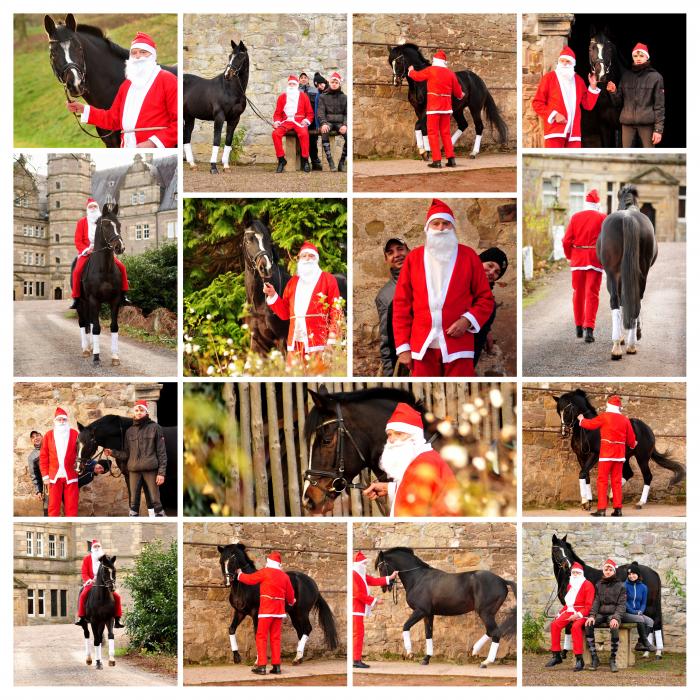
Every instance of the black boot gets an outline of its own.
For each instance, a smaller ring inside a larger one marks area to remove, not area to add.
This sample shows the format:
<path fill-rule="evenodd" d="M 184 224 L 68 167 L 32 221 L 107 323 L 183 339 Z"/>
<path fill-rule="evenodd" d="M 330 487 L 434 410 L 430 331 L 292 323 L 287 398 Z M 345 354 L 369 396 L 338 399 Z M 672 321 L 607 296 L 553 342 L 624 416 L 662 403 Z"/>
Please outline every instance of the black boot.
<path fill-rule="evenodd" d="M 282 173 L 287 163 L 286 159 L 282 156 L 283 157 L 278 157 L 278 164 L 276 169 L 276 173 Z"/>
<path fill-rule="evenodd" d="M 80 627 L 87 626 L 87 623 L 88 625 L 86 618 L 82 615 L 77 622 L 73 623 L 77 626 L 82 626 Z"/>
<path fill-rule="evenodd" d="M 278 675 L 282 673 L 281 670 L 281 665 L 277 664 L 273 664 L 271 669 L 270 674 Z"/>
<path fill-rule="evenodd" d="M 599 509 L 589 515 L 593 516 L 591 517 L 605 517 L 606 515 L 606 509 L 602 509 L 602 510 Z"/>
<path fill-rule="evenodd" d="M 71 307 L 70 305 L 69 310 L 77 310 L 78 306 L 78 299 L 73 297 Z"/>
<path fill-rule="evenodd" d="M 586 327 L 582 330 L 584 330 L 584 339 L 586 343 L 591 343 L 595 342 L 595 339 L 593 333 L 593 329 L 588 327 Z"/>
<path fill-rule="evenodd" d="M 637 628 L 639 636 L 639 641 L 635 649 L 638 650 L 642 650 L 652 652 L 656 651 L 656 647 L 650 643 L 648 639 L 647 632 L 648 628 L 645 627 L 644 623 L 637 623 Z M 639 648 L 641 645 L 641 649 Z"/>
<path fill-rule="evenodd" d="M 346 160 L 345 156 L 341 156 L 341 157 L 338 163 L 338 167 L 337 168 L 338 172 L 345 172 L 346 170 L 346 166 L 345 162 Z"/>
<path fill-rule="evenodd" d="M 315 171 L 321 171 L 323 170 L 322 166 L 322 162 L 317 159 L 312 161 L 311 166 L 312 164 L 312 170 Z"/>
<path fill-rule="evenodd" d="M 452 168 L 456 167 L 456 161 L 454 157 L 451 157 L 447 159 L 446 166 Z"/>
<path fill-rule="evenodd" d="M 599 660 L 596 649 L 595 643 L 595 639 L 594 634 L 590 636 L 586 636 L 586 640 L 591 656 L 591 662 L 588 668 L 593 671 L 597 670 L 599 666 Z"/>
<path fill-rule="evenodd" d="M 124 626 L 121 622 L 120 617 L 115 617 L 114 622 L 114 628 L 117 629 L 124 628 Z"/>
<path fill-rule="evenodd" d="M 361 668 L 363 669 L 370 668 L 370 666 L 362 661 L 363 660 L 356 660 L 354 661 L 353 662 L 353 668 Z"/>
<path fill-rule="evenodd" d="M 302 168 L 303 172 L 308 173 L 312 172 L 311 171 L 311 166 L 310 166 L 308 158 L 302 158 L 301 161 Z"/>
<path fill-rule="evenodd" d="M 252 673 L 259 675 L 266 675 L 267 671 L 266 670 L 266 666 L 254 666 L 251 670 Z"/>
<path fill-rule="evenodd" d="M 582 338 L 583 336 L 583 327 L 579 325 L 576 325 L 576 337 L 578 338 Z"/>
<path fill-rule="evenodd" d="M 573 670 L 576 672 L 584 670 L 585 666 L 582 654 L 576 654 L 576 662 Z"/>
<path fill-rule="evenodd" d="M 612 633 L 618 630 L 611 630 L 611 651 L 609 661 L 609 665 L 611 673 L 617 673 L 618 669 L 616 663 L 616 656 L 619 644 L 619 637 L 616 633 L 613 637 Z"/>
<path fill-rule="evenodd" d="M 437 160 L 439 161 L 433 161 L 426 167 L 439 169 L 443 167 L 442 166 L 441 160 Z"/>
<path fill-rule="evenodd" d="M 552 667 L 560 664 L 563 662 L 560 651 L 553 651 L 551 659 L 545 665 L 546 668 Z"/>
<path fill-rule="evenodd" d="M 325 141 L 322 142 L 324 153 L 328 162 L 330 171 L 338 171 L 332 155 L 331 150 L 330 142 Z"/>
<path fill-rule="evenodd" d="M 610 658 L 609 659 L 609 663 L 610 671 L 613 673 L 617 673 L 619 669 L 618 668 L 616 664 L 616 655 L 611 654 Z"/>
<path fill-rule="evenodd" d="M 613 517 L 622 517 L 623 515 L 621 508 L 614 508 L 611 515 Z"/>

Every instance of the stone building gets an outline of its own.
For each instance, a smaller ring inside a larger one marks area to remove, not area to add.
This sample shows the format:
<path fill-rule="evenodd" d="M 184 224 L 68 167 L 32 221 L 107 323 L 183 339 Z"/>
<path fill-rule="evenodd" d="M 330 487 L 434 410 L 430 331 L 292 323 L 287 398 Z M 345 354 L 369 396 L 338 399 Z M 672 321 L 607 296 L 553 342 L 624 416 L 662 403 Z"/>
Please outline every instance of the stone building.
<path fill-rule="evenodd" d="M 177 202 L 177 155 L 154 160 L 152 154 L 135 155 L 132 163 L 99 171 L 88 154 L 56 153 L 47 155 L 47 175 L 36 174 L 23 155 L 14 161 L 14 278 L 13 295 L 15 300 L 62 299 L 70 296 L 70 267 L 77 253 L 74 242 L 75 227 L 78 220 L 85 215 L 86 199 L 92 196 L 99 204 L 118 203 L 126 255 L 136 255 L 176 240 L 178 227 Z"/>
<path fill-rule="evenodd" d="M 249 103 L 240 120 L 235 136 L 244 133 L 243 144 L 245 155 L 261 163 L 276 161 L 271 135 L 272 127 L 254 113 L 253 107 L 271 122 L 278 96 L 286 90 L 288 75 L 306 72 L 312 84 L 314 72 L 319 71 L 327 80 L 334 71 L 338 71 L 344 79 L 342 89 L 347 95 L 349 82 L 347 71 L 347 14 L 321 14 L 310 12 L 302 15 L 288 14 L 184 14 L 183 41 L 184 71 L 209 79 L 222 74 L 226 67 L 231 48 L 231 41 L 243 42 L 248 50 L 250 65 L 248 86 L 246 92 Z M 193 151 L 197 159 L 210 159 L 213 136 L 213 122 L 197 121 L 191 139 Z M 221 142 L 222 149 L 226 130 L 224 125 Z"/>
<path fill-rule="evenodd" d="M 354 284 L 353 307 L 354 339 L 354 373 L 358 376 L 374 376 L 380 371 L 378 318 L 374 298 L 389 278 L 388 268 L 384 260 L 383 250 L 386 240 L 395 236 L 403 237 L 412 249 L 425 242 L 424 223 L 430 200 L 424 199 L 355 199 L 353 213 L 353 242 Z M 457 223 L 456 230 L 460 242 L 474 248 L 477 253 L 495 245 L 506 252 L 510 266 L 504 277 L 496 283 L 493 291 L 498 307 L 493 333 L 497 347 L 495 359 L 483 354 L 476 369 L 480 375 L 492 373 L 508 376 L 516 374 L 516 235 L 517 225 L 514 199 L 456 199 L 449 202 L 455 213 Z"/>
<path fill-rule="evenodd" d="M 516 526 L 510 523 L 450 523 L 436 522 L 414 523 L 388 523 L 358 523 L 353 525 L 353 554 L 361 549 L 368 558 L 367 572 L 374 576 L 379 575 L 373 565 L 380 550 L 400 546 L 412 548 L 417 556 L 433 567 L 449 572 L 489 570 L 505 579 L 518 581 Z M 406 603 L 403 588 L 398 588 L 398 605 L 393 605 L 390 594 L 382 594 L 381 588 L 373 588 L 371 592 L 383 598 L 383 603 L 373 609 L 371 616 L 365 623 L 365 658 L 380 659 L 389 654 L 400 655 L 403 651 L 402 628 L 412 611 Z M 485 633 L 483 624 L 475 612 L 458 616 L 436 616 L 434 620 L 434 654 L 456 664 L 470 662 L 472 645 Z M 517 640 L 514 636 L 501 639 L 497 658 L 516 658 Z M 419 623 L 411 628 L 411 638 L 414 651 L 417 655 L 424 653 L 424 624 Z M 499 625 L 516 604 L 515 597 L 510 590 L 509 595 L 496 617 Z M 481 650 L 484 657 L 488 652 L 488 645 Z"/>
<path fill-rule="evenodd" d="M 593 523 L 569 522 L 555 527 L 547 523 L 528 523 L 523 526 L 522 543 L 523 564 L 521 585 L 523 613 L 537 617 L 548 608 L 556 589 L 551 552 L 553 533 L 560 538 L 567 534 L 567 541 L 582 560 L 590 566 L 600 569 L 604 561 L 611 556 L 619 565 L 634 561 L 652 568 L 659 574 L 661 580 L 664 650 L 684 653 L 686 648 L 686 526 L 682 523 Z M 548 627 L 562 605 L 555 598 L 549 609 L 544 637 L 549 645 Z"/>
<path fill-rule="evenodd" d="M 571 448 L 571 437 L 561 438 L 561 423 L 553 397 L 580 387 L 586 392 L 590 401 L 599 412 L 604 410 L 607 396 L 617 394 L 622 398 L 625 415 L 639 419 L 651 426 L 657 440 L 656 449 L 661 452 L 668 450 L 672 458 L 686 464 L 686 394 L 685 383 L 635 383 L 615 384 L 587 383 L 527 384 L 523 386 L 523 419 L 523 508 L 549 508 L 566 503 L 580 503 L 579 479 L 579 464 Z M 669 488 L 672 472 L 650 462 L 653 480 L 649 496 L 650 503 L 685 503 L 686 481 Z M 635 459 L 631 464 L 635 476 L 623 488 L 624 502 L 630 504 L 637 501 L 641 495 L 644 480 Z M 591 471 L 591 485 L 595 500 L 597 469 Z"/>
<path fill-rule="evenodd" d="M 244 543 L 257 568 L 264 567 L 266 554 L 275 549 L 282 554 L 282 566 L 285 571 L 299 571 L 311 576 L 334 614 L 339 642 L 339 648 L 332 652 L 325 647 L 323 634 L 314 612 L 311 616 L 312 631 L 305 649 L 305 657 L 341 658 L 346 652 L 347 618 L 346 574 L 347 570 L 346 525 L 338 523 L 293 523 L 281 522 L 213 523 L 186 523 L 184 527 L 183 554 L 183 664 L 214 663 L 230 663 L 231 653 L 228 629 L 234 612 L 228 601 L 229 590 L 224 584 L 217 545 Z M 251 661 L 256 655 L 252 620 L 248 617 L 236 632 L 239 649 L 244 661 Z M 296 651 L 298 638 L 287 617 L 282 628 L 282 650 L 283 658 Z"/>
<path fill-rule="evenodd" d="M 104 551 L 111 556 L 117 554 L 117 590 L 121 594 L 124 607 L 127 611 L 131 604 L 130 594 L 122 583 L 145 543 L 161 540 L 166 547 L 177 537 L 177 525 L 148 522 L 110 523 L 98 522 L 89 523 L 35 522 L 16 522 L 13 527 L 14 555 L 14 626 L 65 623 L 72 622 L 75 618 L 82 579 L 80 575 L 82 560 L 88 552 L 88 542 L 95 538 L 101 541 Z"/>
<path fill-rule="evenodd" d="M 34 487 L 29 474 L 27 459 L 33 447 L 29 438 L 31 430 L 37 430 L 43 433 L 52 428 L 55 408 L 61 405 L 68 413 L 70 426 L 77 429 L 77 422 L 87 424 L 107 414 L 130 415 L 135 401 L 142 399 L 148 401 L 150 417 L 157 422 L 159 415 L 158 409 L 164 384 L 143 382 L 139 384 L 105 383 L 14 383 L 14 516 L 42 516 L 42 503 L 34 496 Z M 92 483 L 80 489 L 79 516 L 125 516 L 128 512 L 128 498 L 125 480 L 105 474 L 94 478 Z M 162 412 L 171 411 L 173 407 L 169 407 Z M 173 400 L 169 392 L 168 402 Z M 176 424 L 168 421 L 164 424 Z"/>
<path fill-rule="evenodd" d="M 439 48 L 446 52 L 452 71 L 471 70 L 483 79 L 508 127 L 508 149 L 514 151 L 517 139 L 517 54 L 516 15 L 496 14 L 423 14 L 413 15 L 383 14 L 358 14 L 353 17 L 353 97 L 354 155 L 358 157 L 409 158 L 416 155 L 415 128 L 416 114 L 407 99 L 406 81 L 402 87 L 393 87 L 392 70 L 388 60 L 388 52 L 391 47 L 405 43 L 417 44 L 428 61 Z M 457 143 L 457 153 L 464 152 L 473 146 L 475 134 L 472 116 L 466 111 L 469 128 Z M 488 151 L 496 147 L 498 134 L 485 122 L 481 151 Z"/>

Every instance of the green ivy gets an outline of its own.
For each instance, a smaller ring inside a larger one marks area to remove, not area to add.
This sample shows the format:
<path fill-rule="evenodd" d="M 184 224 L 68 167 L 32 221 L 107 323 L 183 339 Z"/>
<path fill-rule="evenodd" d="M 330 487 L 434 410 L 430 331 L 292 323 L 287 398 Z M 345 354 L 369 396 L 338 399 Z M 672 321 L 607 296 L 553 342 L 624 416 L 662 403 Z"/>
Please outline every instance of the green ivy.
<path fill-rule="evenodd" d="M 537 617 L 528 612 L 525 613 L 522 620 L 522 643 L 524 651 L 532 653 L 539 653 L 545 645 L 544 630 L 547 618 L 543 610 Z"/>
<path fill-rule="evenodd" d="M 177 268 L 177 243 L 169 243 L 156 248 L 148 250 L 142 254 L 122 257 L 122 261 L 126 267 L 130 285 L 129 296 L 133 303 L 147 315 L 157 308 L 165 308 L 173 312 L 177 312 L 177 297 L 178 289 Z"/>

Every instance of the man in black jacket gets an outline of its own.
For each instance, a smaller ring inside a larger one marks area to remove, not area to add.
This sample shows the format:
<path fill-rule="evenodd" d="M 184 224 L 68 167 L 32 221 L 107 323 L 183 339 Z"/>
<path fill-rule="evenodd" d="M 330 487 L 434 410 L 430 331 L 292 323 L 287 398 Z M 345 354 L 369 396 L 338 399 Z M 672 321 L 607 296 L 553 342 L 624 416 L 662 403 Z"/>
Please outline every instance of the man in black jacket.
<path fill-rule="evenodd" d="M 508 259 L 504 251 L 496 247 L 491 247 L 479 254 L 481 260 L 492 291 L 496 283 L 505 273 L 508 267 Z M 475 336 L 474 343 L 474 366 L 476 367 L 480 356 L 485 347 L 489 353 L 493 345 L 493 338 L 491 332 L 492 325 L 495 320 L 498 305 L 496 304 L 491 315 L 487 321 L 480 329 Z"/>
<path fill-rule="evenodd" d="M 347 96 L 342 92 L 341 85 L 342 80 L 340 74 L 336 71 L 329 77 L 329 88 L 327 92 L 319 96 L 318 120 L 321 125 L 321 136 L 323 148 L 331 171 L 336 171 L 336 166 L 331 151 L 329 139 L 329 134 L 332 130 L 336 130 L 343 137 L 344 141 L 342 154 L 337 167 L 337 171 L 344 171 L 347 152 Z"/>

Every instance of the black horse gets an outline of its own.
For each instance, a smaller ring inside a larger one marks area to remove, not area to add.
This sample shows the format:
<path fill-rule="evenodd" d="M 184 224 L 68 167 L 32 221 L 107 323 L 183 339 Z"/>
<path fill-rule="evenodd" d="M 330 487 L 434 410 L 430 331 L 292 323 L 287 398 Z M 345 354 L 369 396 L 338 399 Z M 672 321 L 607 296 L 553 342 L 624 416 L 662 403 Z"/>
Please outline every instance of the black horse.
<path fill-rule="evenodd" d="M 225 171 L 229 168 L 228 160 L 236 128 L 247 105 L 245 94 L 249 77 L 249 57 L 247 49 L 242 41 L 238 44 L 231 40 L 232 51 L 229 55 L 226 67 L 222 73 L 211 79 L 206 79 L 193 74 L 183 74 L 183 89 L 184 149 L 187 160 L 192 168 L 196 167 L 191 147 L 191 136 L 196 119 L 214 122 L 213 145 L 210 167 L 211 174 L 218 174 L 216 164 L 223 125 L 226 121 L 225 145 L 222 162 Z"/>
<path fill-rule="evenodd" d="M 78 24 L 73 14 L 67 14 L 64 23 L 56 23 L 51 16 L 45 14 L 44 25 L 49 41 L 49 56 L 52 69 L 56 77 L 63 86 L 68 99 L 75 100 L 82 97 L 87 104 L 103 109 L 110 108 L 121 84 L 125 81 L 124 63 L 129 57 L 129 50 L 111 41 L 101 29 L 90 25 Z M 97 127 L 97 132 L 106 146 L 112 148 L 120 147 L 120 133 Z M 173 66 L 163 66 L 164 69 L 176 75 L 178 70 Z"/>
<path fill-rule="evenodd" d="M 100 448 L 123 450 L 126 430 L 134 423 L 131 418 L 110 414 L 101 417 L 87 425 L 77 423 L 79 432 L 77 445 L 78 463 L 82 466 L 88 461 L 98 458 L 101 454 Z M 176 514 L 178 503 L 178 446 L 177 427 L 162 426 L 165 439 L 167 462 L 165 482 L 159 489 L 162 504 L 168 514 Z M 132 503 L 132 495 L 129 488 L 129 481 L 125 462 L 115 460 L 125 479 L 129 502 Z M 143 488 L 147 506 L 151 510 L 152 504 L 148 490 L 139 481 L 139 489 Z"/>
<path fill-rule="evenodd" d="M 506 144 L 508 137 L 507 126 L 493 98 L 482 79 L 475 73 L 469 70 L 455 72 L 464 93 L 462 100 L 452 99 L 453 117 L 457 124 L 457 130 L 452 136 L 453 145 L 468 127 L 468 123 L 463 111 L 468 108 L 474 122 L 476 137 L 470 157 L 474 158 L 478 155 L 484 126 L 482 116 L 484 111 L 488 121 L 497 128 L 500 144 Z M 407 43 L 389 48 L 388 61 L 392 69 L 394 86 L 400 87 L 404 78 L 408 82 L 408 99 L 416 114 L 415 133 L 420 154 L 426 160 L 428 159 L 427 118 L 426 114 L 427 104 L 427 83 L 415 81 L 407 76 L 410 65 L 419 71 L 431 64 L 423 55 L 418 46 L 412 43 Z"/>
<path fill-rule="evenodd" d="M 589 511 L 591 506 L 590 481 L 590 471 L 597 464 L 600 450 L 600 430 L 586 430 L 580 427 L 576 416 L 582 414 L 587 418 L 595 417 L 597 412 L 582 389 L 577 389 L 554 397 L 561 422 L 561 434 L 564 439 L 571 433 L 571 447 L 578 460 L 580 468 L 579 475 L 582 509 Z M 653 476 L 648 462 L 652 461 L 664 468 L 672 471 L 674 475 L 669 484 L 671 486 L 678 484 L 685 478 L 685 467 L 678 461 L 671 459 L 669 449 L 662 453 L 657 450 L 654 432 L 649 425 L 634 417 L 631 421 L 638 445 L 633 449 L 626 448 L 626 457 L 623 467 L 623 485 L 632 478 L 631 458 L 635 457 L 643 477 L 644 485 L 641 497 L 635 508 L 640 509 L 646 504 Z"/>
<path fill-rule="evenodd" d="M 116 556 L 110 557 L 105 554 L 100 559 L 100 565 L 96 575 L 96 579 L 87 595 L 85 602 L 85 616 L 87 623 L 83 625 L 86 651 L 86 664 L 91 665 L 92 659 L 89 642 L 90 635 L 88 625 L 92 628 L 95 663 L 96 670 L 102 670 L 102 647 L 104 630 L 107 629 L 109 658 L 109 666 L 115 666 L 114 649 L 114 621 L 115 607 L 114 591 L 116 583 L 116 570 L 114 564 Z"/>
<path fill-rule="evenodd" d="M 583 568 L 585 578 L 595 584 L 602 578 L 603 574 L 602 570 L 589 566 L 576 554 L 571 544 L 567 543 L 567 534 L 560 538 L 553 534 L 551 553 L 554 574 L 557 584 L 557 595 L 560 602 L 565 606 L 565 598 L 572 565 L 577 561 Z M 661 580 L 659 574 L 654 570 L 644 565 L 640 565 L 641 577 L 647 587 L 647 604 L 644 614 L 654 620 L 653 630 L 655 635 L 656 657 L 662 657 L 663 641 L 662 631 L 663 627 L 661 596 Z M 626 581 L 630 564 L 623 564 L 618 566 L 616 573 L 617 580 Z M 570 624 L 566 629 L 565 635 L 570 636 L 571 631 Z M 639 643 L 635 650 L 644 650 L 643 646 Z M 567 640 L 566 647 L 570 647 Z"/>
<path fill-rule="evenodd" d="M 118 204 L 104 204 L 101 217 L 96 222 L 94 248 L 82 272 L 80 298 L 77 302 L 78 321 L 81 332 L 81 344 L 84 356 L 90 356 L 90 345 L 92 345 L 93 365 L 100 364 L 100 336 L 101 332 L 100 311 L 103 303 L 110 307 L 111 319 L 111 364 L 117 367 L 120 363 L 118 352 L 118 314 L 122 299 L 122 279 L 121 272 L 114 260 L 114 255 L 123 253 L 125 248 L 121 233 L 121 227 L 118 217 Z"/>
<path fill-rule="evenodd" d="M 611 213 L 604 221 L 596 245 L 596 252 L 605 270 L 612 314 L 612 325 L 613 347 L 611 353 L 611 360 L 620 360 L 622 356 L 621 345 L 624 341 L 623 328 L 626 332 L 627 354 L 636 354 L 636 341 L 641 339 L 641 302 L 643 298 L 649 270 L 657 258 L 658 248 L 653 225 L 648 217 L 640 212 L 638 205 L 638 191 L 634 185 L 626 184 L 618 192 L 618 211 Z"/>
<path fill-rule="evenodd" d="M 254 630 L 257 631 L 258 615 L 260 604 L 260 585 L 245 585 L 238 582 L 235 576 L 236 569 L 240 569 L 245 573 L 251 573 L 257 570 L 247 553 L 245 545 L 238 543 L 224 546 L 217 546 L 220 556 L 220 563 L 225 585 L 230 586 L 229 601 L 234 610 L 233 618 L 229 628 L 229 633 L 234 664 L 240 663 L 241 659 L 236 638 L 236 629 L 249 614 L 252 619 Z M 313 628 L 310 622 L 310 612 L 315 609 L 324 635 L 325 644 L 331 650 L 338 648 L 338 637 L 333 612 L 321 594 L 315 581 L 309 575 L 296 571 L 287 571 L 295 594 L 295 605 L 285 607 L 299 639 L 294 665 L 302 664 L 305 645 Z"/>
<path fill-rule="evenodd" d="M 591 26 L 588 53 L 589 72 L 595 74 L 601 90 L 593 110 L 582 110 L 581 125 L 583 140 L 583 147 L 593 147 L 614 148 L 620 146 L 620 117 L 621 107 L 615 106 L 606 87 L 609 81 L 619 85 L 624 66 L 616 46 L 609 38 L 606 30 L 600 31 Z"/>
<path fill-rule="evenodd" d="M 480 664 L 483 669 L 495 661 L 501 637 L 513 636 L 516 631 L 517 610 L 515 606 L 509 610 L 502 624 L 498 625 L 495 618 L 507 597 L 509 588 L 517 599 L 516 582 L 504 579 L 488 570 L 454 573 L 448 573 L 432 567 L 417 556 L 411 548 L 395 547 L 379 552 L 374 565 L 381 576 L 389 576 L 396 570 L 406 593 L 406 602 L 413 612 L 403 625 L 404 647 L 408 658 L 413 658 L 410 636 L 410 628 L 421 620 L 425 621 L 426 653 L 420 664 L 428 665 L 433 654 L 433 616 L 455 616 L 475 611 L 485 625 L 486 633 L 473 646 L 472 655 L 476 655 L 490 638 L 491 646 L 486 660 Z M 387 590 L 394 585 L 393 581 L 382 589 Z"/>

